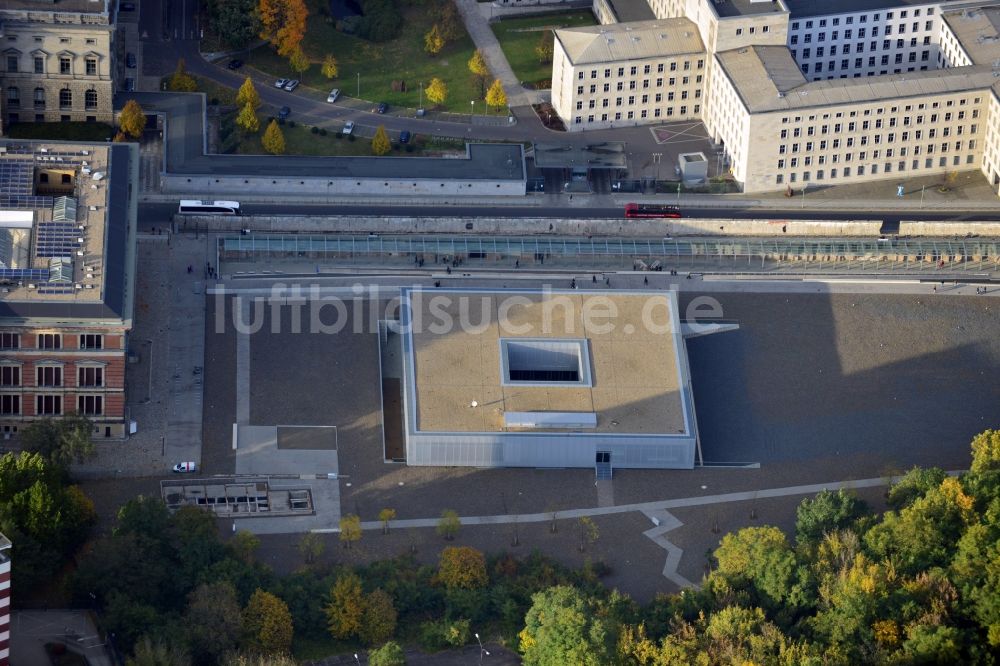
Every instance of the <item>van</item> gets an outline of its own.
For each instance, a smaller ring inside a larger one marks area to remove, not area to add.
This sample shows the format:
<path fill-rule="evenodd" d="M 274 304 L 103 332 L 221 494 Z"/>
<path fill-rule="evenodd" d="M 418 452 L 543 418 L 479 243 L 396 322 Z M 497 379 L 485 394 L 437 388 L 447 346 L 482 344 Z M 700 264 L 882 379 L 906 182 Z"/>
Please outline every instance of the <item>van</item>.
<path fill-rule="evenodd" d="M 332 103 L 336 102 L 340 94 L 340 90 L 335 88 L 329 94 L 327 98 L 327 103 Z"/>

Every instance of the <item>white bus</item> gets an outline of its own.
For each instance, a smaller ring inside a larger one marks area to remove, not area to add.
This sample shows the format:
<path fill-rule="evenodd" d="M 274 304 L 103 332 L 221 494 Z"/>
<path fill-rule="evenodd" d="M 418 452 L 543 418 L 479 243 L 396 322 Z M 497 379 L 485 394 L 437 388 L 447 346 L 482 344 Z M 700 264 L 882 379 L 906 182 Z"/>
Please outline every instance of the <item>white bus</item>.
<path fill-rule="evenodd" d="M 180 200 L 178 212 L 181 214 L 204 214 L 227 215 L 240 215 L 240 206 L 239 202 L 233 201 L 210 201 L 188 200 Z"/>

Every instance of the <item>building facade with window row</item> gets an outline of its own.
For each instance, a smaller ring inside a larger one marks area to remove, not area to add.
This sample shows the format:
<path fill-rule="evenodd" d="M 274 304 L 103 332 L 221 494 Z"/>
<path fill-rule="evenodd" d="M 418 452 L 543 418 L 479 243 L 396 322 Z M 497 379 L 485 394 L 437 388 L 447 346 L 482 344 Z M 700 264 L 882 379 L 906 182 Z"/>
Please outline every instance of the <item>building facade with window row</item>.
<path fill-rule="evenodd" d="M 114 27 L 109 10 L 110 0 L 9 0 L 0 5 L 0 88 L 0 125 L 21 122 L 67 122 L 72 121 L 113 122 L 114 64 Z"/>
<path fill-rule="evenodd" d="M 979 168 L 1000 193 L 1000 3 L 912 2 L 905 0 L 848 0 L 829 6 L 803 0 L 649 0 L 657 21 L 556 30 L 552 104 L 570 131 L 698 118 L 721 151 L 733 177 L 749 192 L 951 173 Z M 697 103 L 678 115 L 677 92 L 654 77 L 647 97 L 624 98 L 619 108 L 615 73 L 624 71 L 624 86 L 633 86 L 631 72 L 676 56 L 705 63 L 698 73 Z M 694 36 L 684 46 L 665 27 Z"/>

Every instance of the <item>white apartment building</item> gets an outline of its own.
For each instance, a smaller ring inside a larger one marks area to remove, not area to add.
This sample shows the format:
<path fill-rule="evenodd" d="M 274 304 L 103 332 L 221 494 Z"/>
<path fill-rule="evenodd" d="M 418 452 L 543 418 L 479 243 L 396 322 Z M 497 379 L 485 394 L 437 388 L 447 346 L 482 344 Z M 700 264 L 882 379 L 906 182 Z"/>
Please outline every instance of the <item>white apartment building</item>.
<path fill-rule="evenodd" d="M 4 0 L 0 6 L 0 134 L 4 124 L 19 122 L 53 122 L 86 121 L 111 123 L 113 119 L 113 48 L 114 26 L 109 12 L 111 0 Z"/>
<path fill-rule="evenodd" d="M 905 177 L 980 168 L 993 185 L 1000 186 L 1000 3 L 914 2 L 907 0 L 844 0 L 831 7 L 808 0 L 648 0 L 654 15 L 696 27 L 706 57 L 698 112 L 710 135 L 723 149 L 732 174 L 748 192 Z M 574 52 L 558 46 L 579 41 L 583 29 L 614 43 L 627 39 L 635 26 L 650 30 L 656 21 L 557 31 L 552 103 L 571 131 L 657 121 L 668 117 L 655 96 L 635 114 L 619 119 L 600 113 L 602 81 L 596 87 L 595 113 L 590 113 L 590 86 L 571 86 L 565 77 L 581 72 L 632 71 L 634 52 L 628 49 L 592 49 L 585 68 L 574 61 Z M 653 39 L 646 43 L 640 60 L 666 58 L 677 42 Z M 594 0 L 612 8 L 617 0 Z"/>

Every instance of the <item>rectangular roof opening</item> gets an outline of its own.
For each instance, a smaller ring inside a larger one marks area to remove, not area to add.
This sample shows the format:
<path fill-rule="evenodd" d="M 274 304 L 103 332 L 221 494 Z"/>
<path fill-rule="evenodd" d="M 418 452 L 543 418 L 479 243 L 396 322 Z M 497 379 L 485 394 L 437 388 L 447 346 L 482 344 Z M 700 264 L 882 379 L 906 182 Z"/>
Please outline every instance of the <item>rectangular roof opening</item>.
<path fill-rule="evenodd" d="M 587 341 L 583 339 L 501 339 L 501 359 L 503 383 L 509 385 L 591 386 L 591 376 Z"/>

